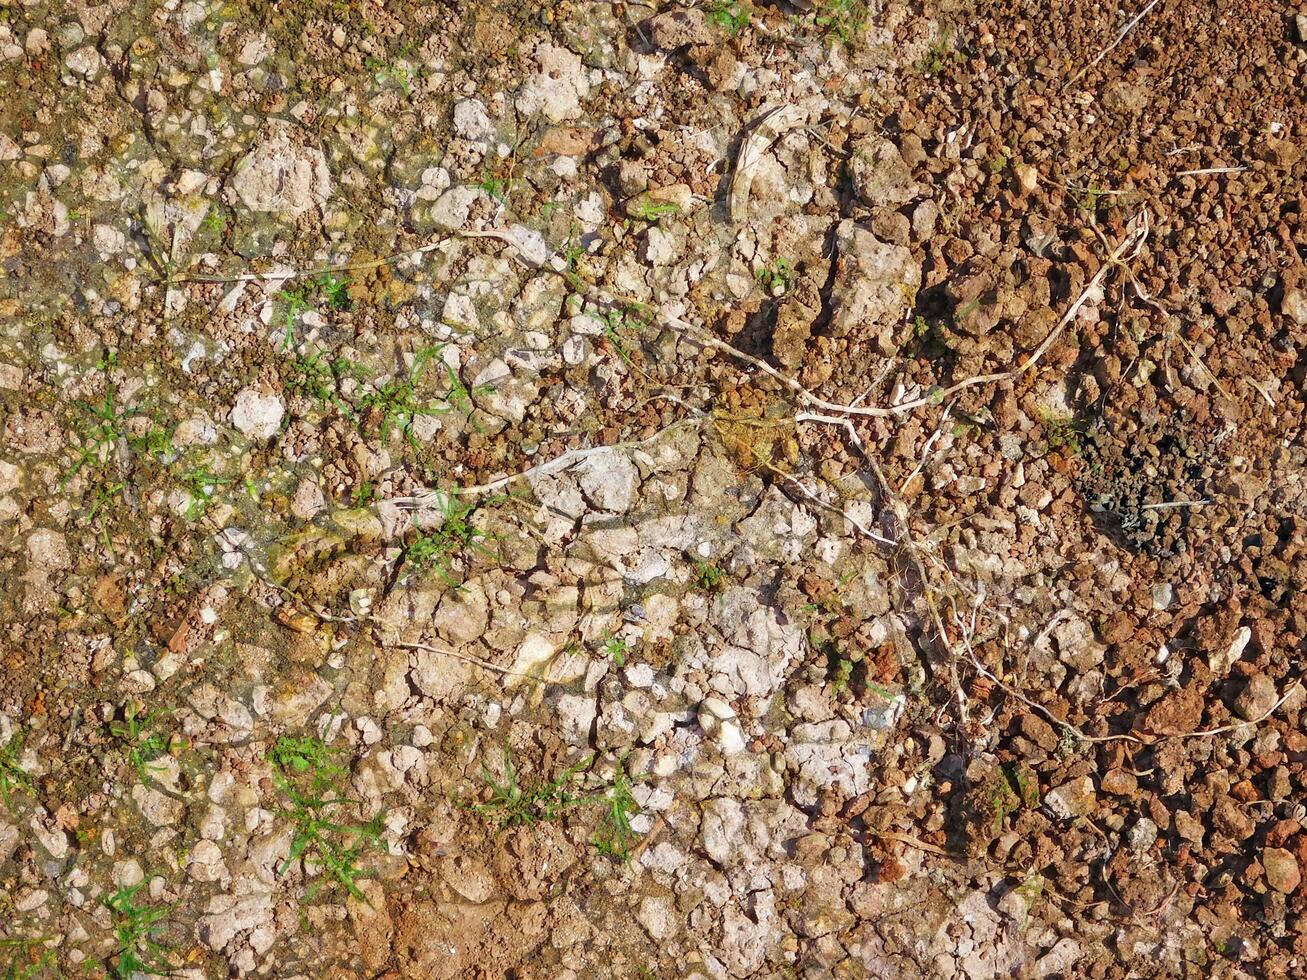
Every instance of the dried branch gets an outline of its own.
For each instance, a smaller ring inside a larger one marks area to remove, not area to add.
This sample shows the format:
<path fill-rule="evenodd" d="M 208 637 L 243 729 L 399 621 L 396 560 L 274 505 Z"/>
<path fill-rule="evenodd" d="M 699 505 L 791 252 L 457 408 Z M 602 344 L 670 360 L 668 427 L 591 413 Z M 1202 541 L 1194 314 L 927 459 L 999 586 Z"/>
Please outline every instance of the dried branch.
<path fill-rule="evenodd" d="M 1084 67 L 1063 86 L 1063 91 L 1075 84 L 1078 80 L 1095 67 L 1113 50 L 1120 44 L 1129 33 L 1157 4 L 1160 0 L 1152 0 L 1121 30 L 1113 41 L 1097 55 L 1092 62 Z"/>

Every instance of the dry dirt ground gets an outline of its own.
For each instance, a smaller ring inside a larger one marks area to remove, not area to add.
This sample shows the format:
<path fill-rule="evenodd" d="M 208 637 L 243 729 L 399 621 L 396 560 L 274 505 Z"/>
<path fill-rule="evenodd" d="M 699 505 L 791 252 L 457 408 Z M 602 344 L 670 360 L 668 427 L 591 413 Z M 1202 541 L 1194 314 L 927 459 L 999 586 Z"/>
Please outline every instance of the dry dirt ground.
<path fill-rule="evenodd" d="M 410 0 L 1 0 L 0 32 L 0 965 L 8 978 L 71 976 L 491 978 L 1295 977 L 1307 972 L 1304 383 L 1307 374 L 1306 13 L 1278 0 L 1073 0 L 454 3 Z"/>

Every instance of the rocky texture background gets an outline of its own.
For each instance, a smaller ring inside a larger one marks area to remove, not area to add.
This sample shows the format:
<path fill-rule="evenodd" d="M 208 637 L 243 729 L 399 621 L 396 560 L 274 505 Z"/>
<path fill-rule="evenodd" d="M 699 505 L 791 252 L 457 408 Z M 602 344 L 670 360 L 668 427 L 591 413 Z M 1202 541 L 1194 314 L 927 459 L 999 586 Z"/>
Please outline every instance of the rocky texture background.
<path fill-rule="evenodd" d="M 9 975 L 706 977 L 1291 976 L 1302 972 L 1304 925 L 1304 432 L 1303 18 L 1274 6 L 1164 2 L 1122 12 L 1062 2 L 744 4 L 146 3 L 17 2 L 0 9 L 0 678 L 0 953 Z"/>

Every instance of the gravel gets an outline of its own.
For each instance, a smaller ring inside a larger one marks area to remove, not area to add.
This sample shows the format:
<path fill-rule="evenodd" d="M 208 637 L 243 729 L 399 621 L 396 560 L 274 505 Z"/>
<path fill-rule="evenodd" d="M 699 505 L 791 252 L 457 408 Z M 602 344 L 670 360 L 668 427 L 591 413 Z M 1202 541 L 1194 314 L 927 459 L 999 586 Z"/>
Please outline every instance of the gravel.
<path fill-rule="evenodd" d="M 1132 27 L 1093 5 L 982 0 L 961 19 L 897 4 L 513 5 L 176 3 L 155 8 L 31 0 L 0 23 L 0 485 L 0 623 L 0 869 L 12 898 L 0 923 L 0 965 L 42 976 L 123 970 L 121 894 L 160 917 L 151 936 L 177 976 L 701 976 L 1297 976 L 1303 954 L 1305 554 L 1304 240 L 1301 16 L 1262 5 L 1151 5 Z M 346 864 L 325 863 L 312 834 L 326 834 Z"/>

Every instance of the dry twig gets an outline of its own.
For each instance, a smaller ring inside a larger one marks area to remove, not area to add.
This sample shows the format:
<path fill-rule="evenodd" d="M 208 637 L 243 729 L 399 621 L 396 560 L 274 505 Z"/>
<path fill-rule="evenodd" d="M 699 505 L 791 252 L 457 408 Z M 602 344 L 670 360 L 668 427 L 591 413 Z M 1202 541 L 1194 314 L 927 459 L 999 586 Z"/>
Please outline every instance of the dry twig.
<path fill-rule="evenodd" d="M 1075 84 L 1078 80 L 1095 67 L 1113 50 L 1118 46 L 1135 26 L 1155 7 L 1159 0 L 1151 0 L 1131 21 L 1126 24 L 1113 41 L 1094 58 L 1092 62 L 1083 68 L 1063 86 L 1063 91 Z"/>
<path fill-rule="evenodd" d="M 389 644 L 380 639 L 378 644 L 384 648 L 391 648 L 410 649 L 434 653 L 464 662 L 505 676 L 522 678 L 536 682 L 544 680 L 539 676 L 503 667 L 473 656 L 456 652 L 447 648 L 433 646 L 429 644 L 396 642 Z M 378 621 L 370 617 L 373 622 Z"/>
<path fill-rule="evenodd" d="M 1246 171 L 1250 168 L 1246 166 L 1235 166 L 1233 167 L 1220 167 L 1196 169 L 1177 172 L 1174 176 L 1178 177 L 1208 175 L 1237 173 Z"/>
<path fill-rule="evenodd" d="M 672 432 L 688 426 L 702 423 L 708 416 L 696 415 L 672 423 L 649 436 L 642 439 L 599 446 L 569 450 L 550 460 L 516 473 L 510 474 L 482 484 L 444 489 L 425 489 L 408 496 L 388 498 L 388 502 L 407 508 L 420 508 L 437 504 L 441 495 L 460 496 L 476 496 L 496 492 L 520 480 L 547 476 L 565 470 L 589 457 L 613 451 L 639 449 L 651 444 Z"/>

